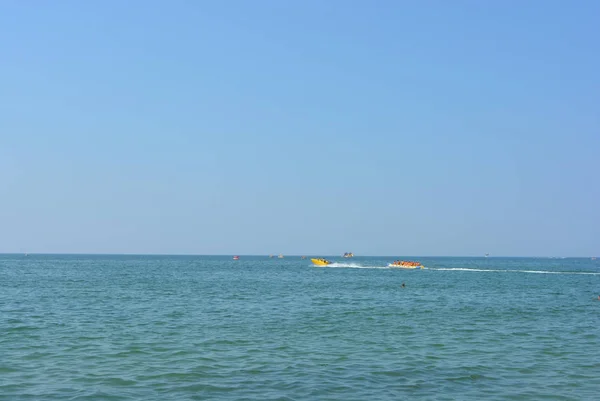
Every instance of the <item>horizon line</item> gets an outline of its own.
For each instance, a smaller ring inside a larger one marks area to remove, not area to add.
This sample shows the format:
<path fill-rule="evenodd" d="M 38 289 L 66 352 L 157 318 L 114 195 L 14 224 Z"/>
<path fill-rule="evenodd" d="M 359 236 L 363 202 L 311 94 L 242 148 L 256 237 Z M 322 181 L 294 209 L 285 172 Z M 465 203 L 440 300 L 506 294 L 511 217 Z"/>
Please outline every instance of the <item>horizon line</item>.
<path fill-rule="evenodd" d="M 275 254 L 219 254 L 173 253 L 96 253 L 74 252 L 0 252 L 0 255 L 37 255 L 90 256 L 241 256 L 252 257 L 271 256 L 276 259 L 279 254 L 289 257 L 328 256 L 336 256 L 339 254 L 313 254 L 309 253 L 303 254 L 285 254 L 281 253 Z M 521 256 L 519 255 L 444 255 L 411 255 L 407 254 L 383 255 L 366 254 L 355 256 L 349 259 L 359 257 L 396 257 L 400 256 L 421 257 L 435 257 L 458 258 L 592 258 L 597 257 L 592 255 L 582 256 L 566 256 L 544 255 Z M 343 257 L 342 253 L 339 257 Z"/>

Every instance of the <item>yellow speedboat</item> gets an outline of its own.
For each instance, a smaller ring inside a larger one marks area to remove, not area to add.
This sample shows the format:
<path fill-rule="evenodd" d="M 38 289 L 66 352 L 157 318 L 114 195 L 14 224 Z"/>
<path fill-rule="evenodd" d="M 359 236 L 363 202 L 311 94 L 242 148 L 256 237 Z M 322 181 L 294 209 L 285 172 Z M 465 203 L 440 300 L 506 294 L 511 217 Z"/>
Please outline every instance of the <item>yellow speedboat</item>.
<path fill-rule="evenodd" d="M 314 265 L 319 266 L 326 266 L 332 263 L 333 262 L 328 261 L 324 259 L 311 259 L 311 261 Z"/>

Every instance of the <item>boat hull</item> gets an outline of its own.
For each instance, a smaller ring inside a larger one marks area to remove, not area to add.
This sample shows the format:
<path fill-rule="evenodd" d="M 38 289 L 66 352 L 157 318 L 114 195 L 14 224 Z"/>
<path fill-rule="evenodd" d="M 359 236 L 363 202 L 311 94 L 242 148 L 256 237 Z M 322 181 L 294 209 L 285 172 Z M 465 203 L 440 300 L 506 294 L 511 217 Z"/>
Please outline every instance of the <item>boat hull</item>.
<path fill-rule="evenodd" d="M 318 259 L 311 259 L 311 261 L 314 265 L 319 266 L 326 266 L 330 264 L 330 262 L 323 261 Z"/>

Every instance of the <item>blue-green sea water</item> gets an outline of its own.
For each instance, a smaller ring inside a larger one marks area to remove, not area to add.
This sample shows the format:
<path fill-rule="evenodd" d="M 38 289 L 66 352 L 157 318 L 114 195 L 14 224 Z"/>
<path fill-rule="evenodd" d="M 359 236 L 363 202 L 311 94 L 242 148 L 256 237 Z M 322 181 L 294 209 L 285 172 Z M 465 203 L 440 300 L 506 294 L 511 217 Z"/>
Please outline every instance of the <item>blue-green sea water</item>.
<path fill-rule="evenodd" d="M 315 267 L 300 258 L 241 257 L 237 262 L 228 257 L 160 256 L 0 255 L 0 400 L 483 400 L 599 400 L 600 390 L 600 261 L 588 259 L 498 258 L 420 258 L 426 270 L 404 270 L 384 267 L 398 257 L 337 259 L 333 267 Z"/>

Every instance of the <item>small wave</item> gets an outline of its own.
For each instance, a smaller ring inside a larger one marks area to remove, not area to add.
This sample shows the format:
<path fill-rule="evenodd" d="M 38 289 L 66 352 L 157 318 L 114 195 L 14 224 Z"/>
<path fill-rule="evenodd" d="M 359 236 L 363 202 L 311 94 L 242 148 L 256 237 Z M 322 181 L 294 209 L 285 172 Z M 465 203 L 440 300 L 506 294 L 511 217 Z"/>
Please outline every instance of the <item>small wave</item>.
<path fill-rule="evenodd" d="M 571 275 L 600 275 L 600 273 L 588 272 L 576 272 L 554 271 L 532 270 L 519 270 L 497 269 L 487 269 L 465 268 L 428 268 L 428 270 L 449 271 L 459 271 L 482 272 L 499 272 L 518 273 L 541 274 L 548 274 Z"/>

